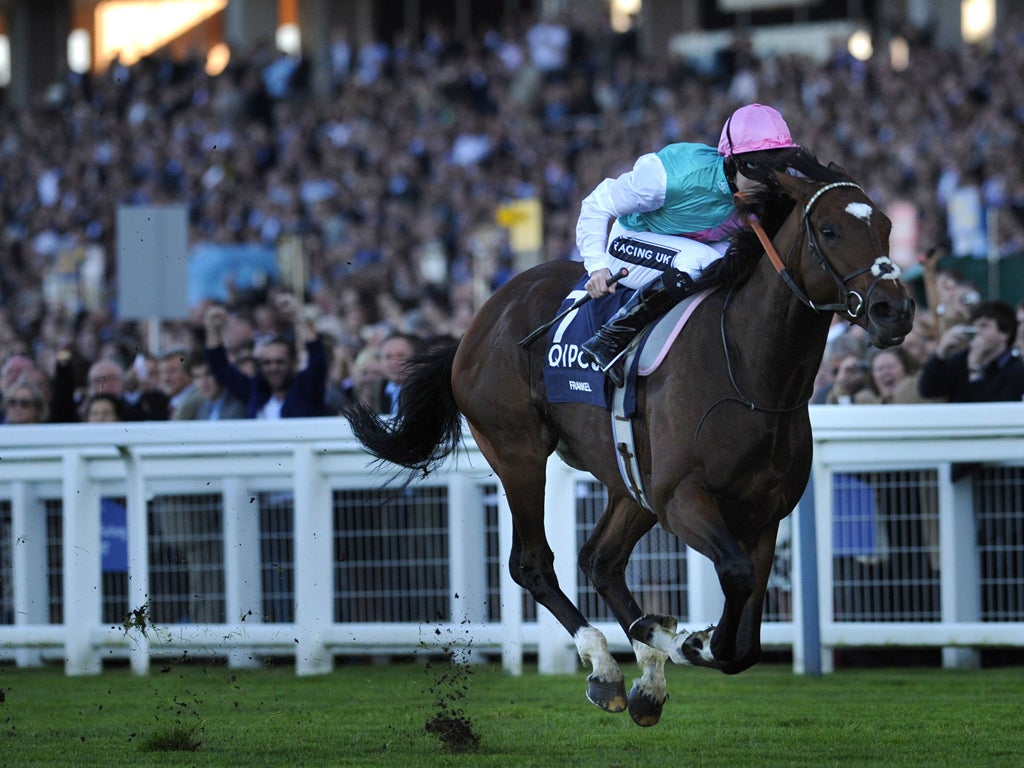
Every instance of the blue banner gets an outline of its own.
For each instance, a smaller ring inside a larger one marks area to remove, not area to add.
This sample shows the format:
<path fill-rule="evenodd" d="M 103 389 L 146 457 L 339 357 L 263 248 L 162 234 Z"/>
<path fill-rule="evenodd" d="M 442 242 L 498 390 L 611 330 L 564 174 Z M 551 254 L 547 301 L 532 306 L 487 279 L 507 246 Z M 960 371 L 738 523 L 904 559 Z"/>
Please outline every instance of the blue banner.
<path fill-rule="evenodd" d="M 188 300 L 191 307 L 205 300 L 227 302 L 231 299 L 232 291 L 260 290 L 280 279 L 276 249 L 258 244 L 233 244 L 197 243 L 192 247 L 188 267 Z"/>
<path fill-rule="evenodd" d="M 108 498 L 101 498 L 101 526 L 102 572 L 127 572 L 128 568 L 127 543 L 127 518 L 125 506 L 116 500 Z"/>

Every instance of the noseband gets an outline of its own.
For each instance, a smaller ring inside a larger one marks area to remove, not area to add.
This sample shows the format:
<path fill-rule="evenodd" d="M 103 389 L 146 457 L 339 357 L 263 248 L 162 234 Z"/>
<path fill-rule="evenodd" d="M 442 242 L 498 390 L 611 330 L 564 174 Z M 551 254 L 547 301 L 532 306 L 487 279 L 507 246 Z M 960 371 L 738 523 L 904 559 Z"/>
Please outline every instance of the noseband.
<path fill-rule="evenodd" d="M 847 283 L 868 272 L 875 276 L 867 291 L 868 299 L 880 280 L 899 280 L 902 270 L 888 256 L 878 255 L 870 266 L 855 271 L 844 277 L 839 274 L 825 255 L 811 224 L 810 214 L 814 206 L 825 193 L 837 188 L 850 187 L 863 191 L 862 187 L 852 182 L 840 181 L 827 184 L 817 190 L 805 204 L 802 218 L 807 240 L 807 247 L 817 260 L 821 268 L 831 276 L 837 286 L 839 301 L 829 304 L 816 304 L 796 282 L 786 266 L 798 241 L 794 240 L 787 252 L 786 262 L 782 260 L 759 222 L 752 216 L 749 221 L 777 272 L 801 302 L 816 312 L 842 312 L 852 319 L 858 318 L 863 312 L 867 304 L 866 298 L 856 291 L 849 290 Z"/>

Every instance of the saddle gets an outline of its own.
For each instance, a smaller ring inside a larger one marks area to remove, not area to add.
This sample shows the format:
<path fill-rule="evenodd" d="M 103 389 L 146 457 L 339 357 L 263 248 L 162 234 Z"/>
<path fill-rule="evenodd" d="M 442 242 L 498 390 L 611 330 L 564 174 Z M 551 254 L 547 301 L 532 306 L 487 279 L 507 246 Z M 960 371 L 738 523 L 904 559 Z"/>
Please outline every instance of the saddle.
<path fill-rule="evenodd" d="M 610 410 L 616 389 L 602 372 L 583 360 L 582 344 L 588 339 L 628 300 L 633 290 L 621 289 L 599 301 L 588 303 L 571 312 L 549 331 L 544 376 L 547 400 L 553 403 L 579 403 L 596 405 Z M 625 360 L 626 382 L 620 391 L 625 397 L 627 418 L 632 417 L 635 407 L 635 391 L 638 377 L 650 375 L 660 366 L 673 342 L 705 294 L 698 293 L 683 300 L 639 335 L 627 352 Z M 583 280 L 565 299 L 559 311 L 564 311 L 583 294 Z"/>
<path fill-rule="evenodd" d="M 544 373 L 548 402 L 570 402 L 591 404 L 606 408 L 610 413 L 612 434 L 621 476 L 638 503 L 647 510 L 653 512 L 644 490 L 636 454 L 632 418 L 636 411 L 638 377 L 651 375 L 661 364 L 675 339 L 707 292 L 700 292 L 684 299 L 637 337 L 625 355 L 625 383 L 623 387 L 615 388 L 605 374 L 588 363 L 583 363 L 581 345 L 628 299 L 633 291 L 620 289 L 603 300 L 588 303 L 570 313 L 550 331 Z M 582 294 L 582 283 L 566 298 L 560 311 L 564 310 Z"/>

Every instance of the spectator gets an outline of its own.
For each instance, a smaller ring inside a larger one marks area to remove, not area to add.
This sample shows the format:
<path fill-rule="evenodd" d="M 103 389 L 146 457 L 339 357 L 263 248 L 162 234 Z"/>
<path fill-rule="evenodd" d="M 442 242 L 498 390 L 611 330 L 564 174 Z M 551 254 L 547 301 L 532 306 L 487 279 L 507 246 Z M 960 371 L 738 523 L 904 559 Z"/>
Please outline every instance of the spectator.
<path fill-rule="evenodd" d="M 444 287 L 441 298 L 462 329 L 473 310 L 507 275 L 508 239 L 493 229 L 494 210 L 502 201 L 533 196 L 542 202 L 544 259 L 575 258 L 573 207 L 603 178 L 622 173 L 621 160 L 686 137 L 711 142 L 731 108 L 728 78 L 708 77 L 692 61 L 652 68 L 627 47 L 601 49 L 600 33 L 591 32 L 580 56 L 573 31 L 564 18 L 546 18 L 527 39 L 537 15 L 474 44 L 455 44 L 441 32 L 395 46 L 338 35 L 334 69 L 316 73 L 329 81 L 332 70 L 340 98 L 322 99 L 299 87 L 275 101 L 260 78 L 274 57 L 265 48 L 234 51 L 230 68 L 214 78 L 194 60 L 172 62 L 159 52 L 130 67 L 117 63 L 113 75 L 69 79 L 51 100 L 28 105 L 0 127 L 0 146 L 17 149 L 18 162 L 4 164 L 4 236 L 0 257 L 0 354 L 32 356 L 57 384 L 47 357 L 64 348 L 83 366 L 117 350 L 146 353 L 145 332 L 116 320 L 105 303 L 118 276 L 110 269 L 89 294 L 54 303 L 42 289 L 54 263 L 76 263 L 66 256 L 96 251 L 111 264 L 116 230 L 107 201 L 190 203 L 192 210 L 190 240 L 266 244 L 294 237 L 310 259 L 306 290 L 325 311 L 342 310 L 348 339 L 359 339 L 362 329 L 387 321 L 389 330 L 405 330 L 383 312 L 397 302 L 406 312 L 429 287 Z M 1019 252 L 1024 175 L 1012 160 L 1024 151 L 1024 137 L 1012 112 L 1013 86 L 1023 61 L 1020 10 L 1011 7 L 982 59 L 973 44 L 942 51 L 924 37 L 917 39 L 907 70 L 895 73 L 882 55 L 862 64 L 848 58 L 828 69 L 804 56 L 771 57 L 744 68 L 744 85 L 762 101 L 779 104 L 821 156 L 843 157 L 849 171 L 884 209 L 899 198 L 918 210 L 922 247 L 950 241 L 949 193 L 969 183 L 982 190 L 983 214 L 997 212 L 1000 225 L 991 231 L 998 253 Z M 240 320 L 257 330 L 265 281 L 229 287 Z M 576 114 L 575 100 L 595 100 L 605 112 L 588 120 L 560 121 L 561 131 L 546 130 L 553 110 Z M 408 256 L 427 238 L 441 246 L 429 277 Z M 453 148 L 461 133 L 488 149 L 486 160 L 467 163 Z M 231 352 L 243 341 L 228 330 L 224 341 Z M 128 374 L 123 396 L 131 404 L 135 388 Z M 943 248 L 930 251 L 935 275 Z M 931 311 L 948 302 L 928 296 Z M 946 98 L 935 100 L 935 82 Z M 84 368 L 72 382 L 84 384 Z"/>
<path fill-rule="evenodd" d="M 32 381 L 27 374 L 23 374 L 21 378 L 17 379 L 3 394 L 4 408 L 4 424 L 28 424 L 45 423 L 48 419 L 49 412 L 47 400 L 38 384 Z"/>
<path fill-rule="evenodd" d="M 866 385 L 856 392 L 853 399 L 856 404 L 886 404 L 893 403 L 898 389 L 907 379 L 907 365 L 904 355 L 896 348 L 877 351 L 870 360 Z"/>
<path fill-rule="evenodd" d="M 352 402 L 362 402 L 379 414 L 384 412 L 383 399 L 383 393 L 385 382 L 377 348 L 367 347 L 359 352 L 354 361 L 352 371 L 352 387 L 350 395 Z"/>
<path fill-rule="evenodd" d="M 70 423 L 78 421 L 77 400 L 80 394 L 79 387 L 79 377 L 76 372 L 81 368 L 81 361 L 76 359 L 75 354 L 69 349 L 61 349 L 54 356 L 50 411 L 51 421 L 55 423 Z"/>
<path fill-rule="evenodd" d="M 337 94 L 349 78 L 351 74 L 354 50 L 347 29 L 343 27 L 332 30 L 329 51 L 329 62 L 330 80 L 333 93 Z"/>
<path fill-rule="evenodd" d="M 145 352 L 139 352 L 135 357 L 131 366 L 125 371 L 123 399 L 130 404 L 136 404 L 143 397 L 143 393 L 150 391 L 156 391 L 161 389 L 159 367 L 159 362 L 155 355 Z"/>
<path fill-rule="evenodd" d="M 165 558 L 175 564 L 184 563 L 184 571 L 173 569 L 165 573 L 161 591 L 167 604 L 160 607 L 161 612 L 170 619 L 206 623 L 223 621 L 223 552 L 222 515 L 218 505 L 196 504 L 194 497 L 168 495 L 159 497 L 153 504 L 157 529 Z M 189 359 L 189 378 L 195 389 L 192 398 L 197 401 L 193 408 L 188 400 L 175 414 L 174 419 L 211 420 L 241 419 L 246 417 L 246 405 L 229 395 L 212 374 L 205 359 L 193 355 Z M 182 616 L 182 602 L 187 602 L 187 612 Z M 171 376 L 172 380 L 180 377 L 176 371 Z"/>
<path fill-rule="evenodd" d="M 569 51 L 571 38 L 569 28 L 561 18 L 547 17 L 538 19 L 527 29 L 526 40 L 530 62 L 540 73 L 549 78 L 562 72 L 569 63 Z"/>
<path fill-rule="evenodd" d="M 36 368 L 35 362 L 30 356 L 22 354 L 12 354 L 5 359 L 3 364 L 0 368 L 0 393 L 6 392 L 12 386 L 27 372 Z"/>
<path fill-rule="evenodd" d="M 971 312 L 971 325 L 954 326 L 943 333 L 934 352 L 924 365 L 919 382 L 919 393 L 925 397 L 942 397 L 954 402 L 1020 401 L 1024 395 L 1024 362 L 1015 348 L 1017 321 L 1013 308 L 1004 302 L 996 300 L 979 303 Z"/>
<path fill-rule="evenodd" d="M 943 333 L 934 352 L 922 370 L 919 386 L 922 395 L 946 397 L 950 402 L 1020 401 L 1024 395 L 1024 363 L 1016 346 L 1017 320 L 1013 307 L 999 300 L 980 303 L 972 309 L 971 326 L 955 326 Z M 1007 508 L 1006 495 L 996 494 L 982 499 L 980 508 L 976 507 L 981 575 L 988 583 L 982 587 L 982 613 L 993 611 L 998 606 L 1019 605 L 1019 599 L 1009 586 L 1019 575 L 1019 568 L 1008 561 L 1005 552 L 1020 551 L 1022 535 L 1015 508 Z M 958 480 L 985 469 L 982 465 L 969 463 L 952 466 L 952 478 Z"/>
<path fill-rule="evenodd" d="M 332 350 L 328 379 L 325 394 L 325 410 L 331 414 L 339 414 L 355 400 L 353 371 L 354 363 L 353 356 L 346 345 L 338 343 L 334 343 Z"/>
<path fill-rule="evenodd" d="M 122 541 L 108 541 L 104 540 L 104 569 L 102 574 L 104 601 L 104 622 L 122 621 L 128 609 L 128 580 L 126 543 Z M 82 408 L 83 421 L 90 423 L 114 423 L 123 421 L 123 399 L 107 392 L 99 392 L 89 397 Z M 105 530 L 107 525 L 127 531 L 127 510 L 121 498 L 101 497 L 101 519 Z M 121 551 L 120 557 L 112 557 L 108 568 L 108 555 L 118 547 Z"/>
<path fill-rule="evenodd" d="M 100 392 L 89 397 L 83 408 L 84 421 L 90 423 L 106 423 L 123 421 L 122 415 L 123 411 L 123 401 L 110 393 Z"/>
<path fill-rule="evenodd" d="M 1016 308 L 1017 334 L 1015 344 L 1015 346 L 1019 353 L 1024 354 L 1024 299 L 1018 302 Z"/>
<path fill-rule="evenodd" d="M 966 280 L 955 270 L 940 270 L 936 277 L 936 286 L 937 302 L 933 305 L 935 313 L 939 320 L 940 331 L 944 332 L 955 326 L 970 322 L 972 308 L 980 302 L 981 298 L 977 288 L 971 282 Z"/>
<path fill-rule="evenodd" d="M 147 421 L 168 420 L 169 404 L 167 396 L 158 390 L 144 390 L 137 401 L 132 403 L 124 398 L 124 370 L 116 361 L 109 359 L 101 359 L 90 365 L 87 376 L 87 397 L 100 393 L 109 393 L 119 398 L 122 402 L 122 411 L 126 421 Z"/>
<path fill-rule="evenodd" d="M 826 356 L 831 357 L 839 357 L 847 355 L 854 355 L 861 358 L 865 358 L 870 346 L 870 340 L 864 330 L 859 326 L 853 325 L 838 315 L 834 315 L 829 332 L 828 340 L 826 344 Z"/>
<path fill-rule="evenodd" d="M 865 385 L 866 364 L 861 357 L 851 354 L 846 354 L 840 358 L 833 368 L 834 376 L 832 383 L 826 386 L 825 390 L 815 395 L 812 401 L 824 404 L 852 404 L 856 395 Z"/>
<path fill-rule="evenodd" d="M 393 417 L 397 415 L 398 399 L 401 386 L 407 377 L 406 364 L 411 357 L 423 351 L 424 343 L 420 337 L 404 333 L 394 333 L 383 341 L 380 351 L 380 358 L 384 379 L 381 385 L 382 389 L 381 412 Z"/>
<path fill-rule="evenodd" d="M 46 411 L 52 417 L 52 387 L 50 379 L 43 370 L 38 367 L 34 359 L 26 355 L 20 354 L 13 354 L 6 359 L 0 370 L 0 410 L 4 407 L 3 402 L 4 396 L 17 384 L 31 383 L 36 387 L 45 399 L 47 406 Z M 17 419 L 22 417 L 26 414 L 18 414 Z M 49 416 L 43 420 L 49 421 Z M 4 414 L 0 411 L 0 418 Z"/>
<path fill-rule="evenodd" d="M 206 360 L 216 380 L 233 396 L 246 403 L 246 415 L 250 418 L 272 419 L 323 416 L 327 367 L 325 348 L 312 323 L 296 297 L 290 294 L 279 294 L 274 302 L 276 310 L 292 327 L 294 345 L 284 335 L 275 335 L 257 343 L 254 352 L 258 372 L 250 377 L 229 362 L 223 344 L 223 330 L 228 319 L 227 311 L 222 305 L 212 305 L 205 311 L 204 322 L 206 334 Z M 293 500 L 290 493 L 278 494 L 261 507 L 262 529 L 276 539 L 285 540 L 291 536 L 290 517 L 274 511 L 277 506 L 292 506 Z M 287 617 L 292 615 L 292 606 L 285 601 L 276 601 L 268 610 L 274 616 Z M 305 350 L 306 366 L 299 370 L 297 348 L 300 344 Z M 196 572 L 195 580 L 205 579 L 205 574 Z M 213 588 L 213 584 L 206 579 L 203 588 Z M 273 574 L 272 579 L 283 579 L 282 574 Z M 272 592 L 283 592 L 283 586 L 278 589 L 271 587 Z M 213 562 L 208 555 L 205 562 Z"/>
<path fill-rule="evenodd" d="M 841 487 L 848 491 L 857 486 L 871 489 L 870 502 L 847 508 L 851 497 L 839 495 L 835 516 L 857 540 L 870 543 L 858 557 L 837 559 L 838 581 L 860 584 L 881 583 L 889 585 L 886 600 L 873 593 L 870 598 L 877 612 L 884 613 L 894 620 L 923 613 L 938 619 L 938 584 L 928 584 L 938 567 L 938 511 L 934 485 L 928 481 L 929 471 L 902 470 L 895 472 L 873 472 L 844 475 Z M 919 402 L 913 363 L 908 353 L 899 346 L 875 351 L 870 358 L 865 385 L 853 395 L 853 403 L 878 405 Z M 837 593 L 845 604 L 841 610 L 852 610 L 859 598 L 845 587 Z"/>
<path fill-rule="evenodd" d="M 113 360 L 107 359 L 101 359 L 91 365 L 87 375 L 88 392 L 90 395 L 98 393 L 108 393 L 123 398 L 124 386 L 124 372 L 121 366 Z"/>
<path fill-rule="evenodd" d="M 230 395 L 212 373 L 205 359 L 193 359 L 191 365 L 191 377 L 201 401 L 192 418 L 199 420 L 222 420 L 246 418 L 246 405 Z"/>
<path fill-rule="evenodd" d="M 912 369 L 919 370 L 934 350 L 938 342 L 935 315 L 926 309 L 919 309 L 915 314 L 913 327 L 900 346 L 906 354 Z"/>
<path fill-rule="evenodd" d="M 255 377 L 258 371 L 258 367 L 254 356 L 252 347 L 247 347 L 238 351 L 234 356 L 233 365 L 241 372 L 250 377 Z"/>
<path fill-rule="evenodd" d="M 326 373 L 326 358 L 323 342 L 316 334 L 310 321 L 304 318 L 301 304 L 291 294 L 281 294 L 276 303 L 277 308 L 294 327 L 296 334 L 296 344 L 303 344 L 307 358 L 306 367 L 299 371 L 296 347 L 283 336 L 275 336 L 257 345 L 254 354 L 258 370 L 255 376 L 250 377 L 228 362 L 223 343 L 223 330 L 227 317 L 226 309 L 219 305 L 209 306 L 204 319 L 206 334 L 206 360 L 217 381 L 233 396 L 246 403 L 247 417 L 269 419 L 318 416 L 323 414 Z"/>
<path fill-rule="evenodd" d="M 167 352 L 160 356 L 158 366 L 161 391 L 168 397 L 169 417 L 176 420 L 190 420 L 196 418 L 196 414 L 203 401 L 202 397 L 197 391 L 190 372 L 191 354 L 187 349 L 175 349 Z"/>

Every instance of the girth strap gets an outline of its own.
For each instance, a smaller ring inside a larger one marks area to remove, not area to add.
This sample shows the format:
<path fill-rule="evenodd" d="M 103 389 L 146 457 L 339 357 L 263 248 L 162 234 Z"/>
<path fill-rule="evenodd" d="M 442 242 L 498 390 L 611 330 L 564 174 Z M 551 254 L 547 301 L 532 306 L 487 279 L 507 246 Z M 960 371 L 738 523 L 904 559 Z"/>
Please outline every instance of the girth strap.
<path fill-rule="evenodd" d="M 632 420 L 625 416 L 625 394 L 628 386 L 614 387 L 610 412 L 612 435 L 616 457 L 621 477 L 633 497 L 640 506 L 653 514 L 654 512 L 646 493 L 638 460 L 636 454 L 636 444 Z M 624 370 L 629 373 L 639 349 L 635 344 L 626 354 Z"/>

